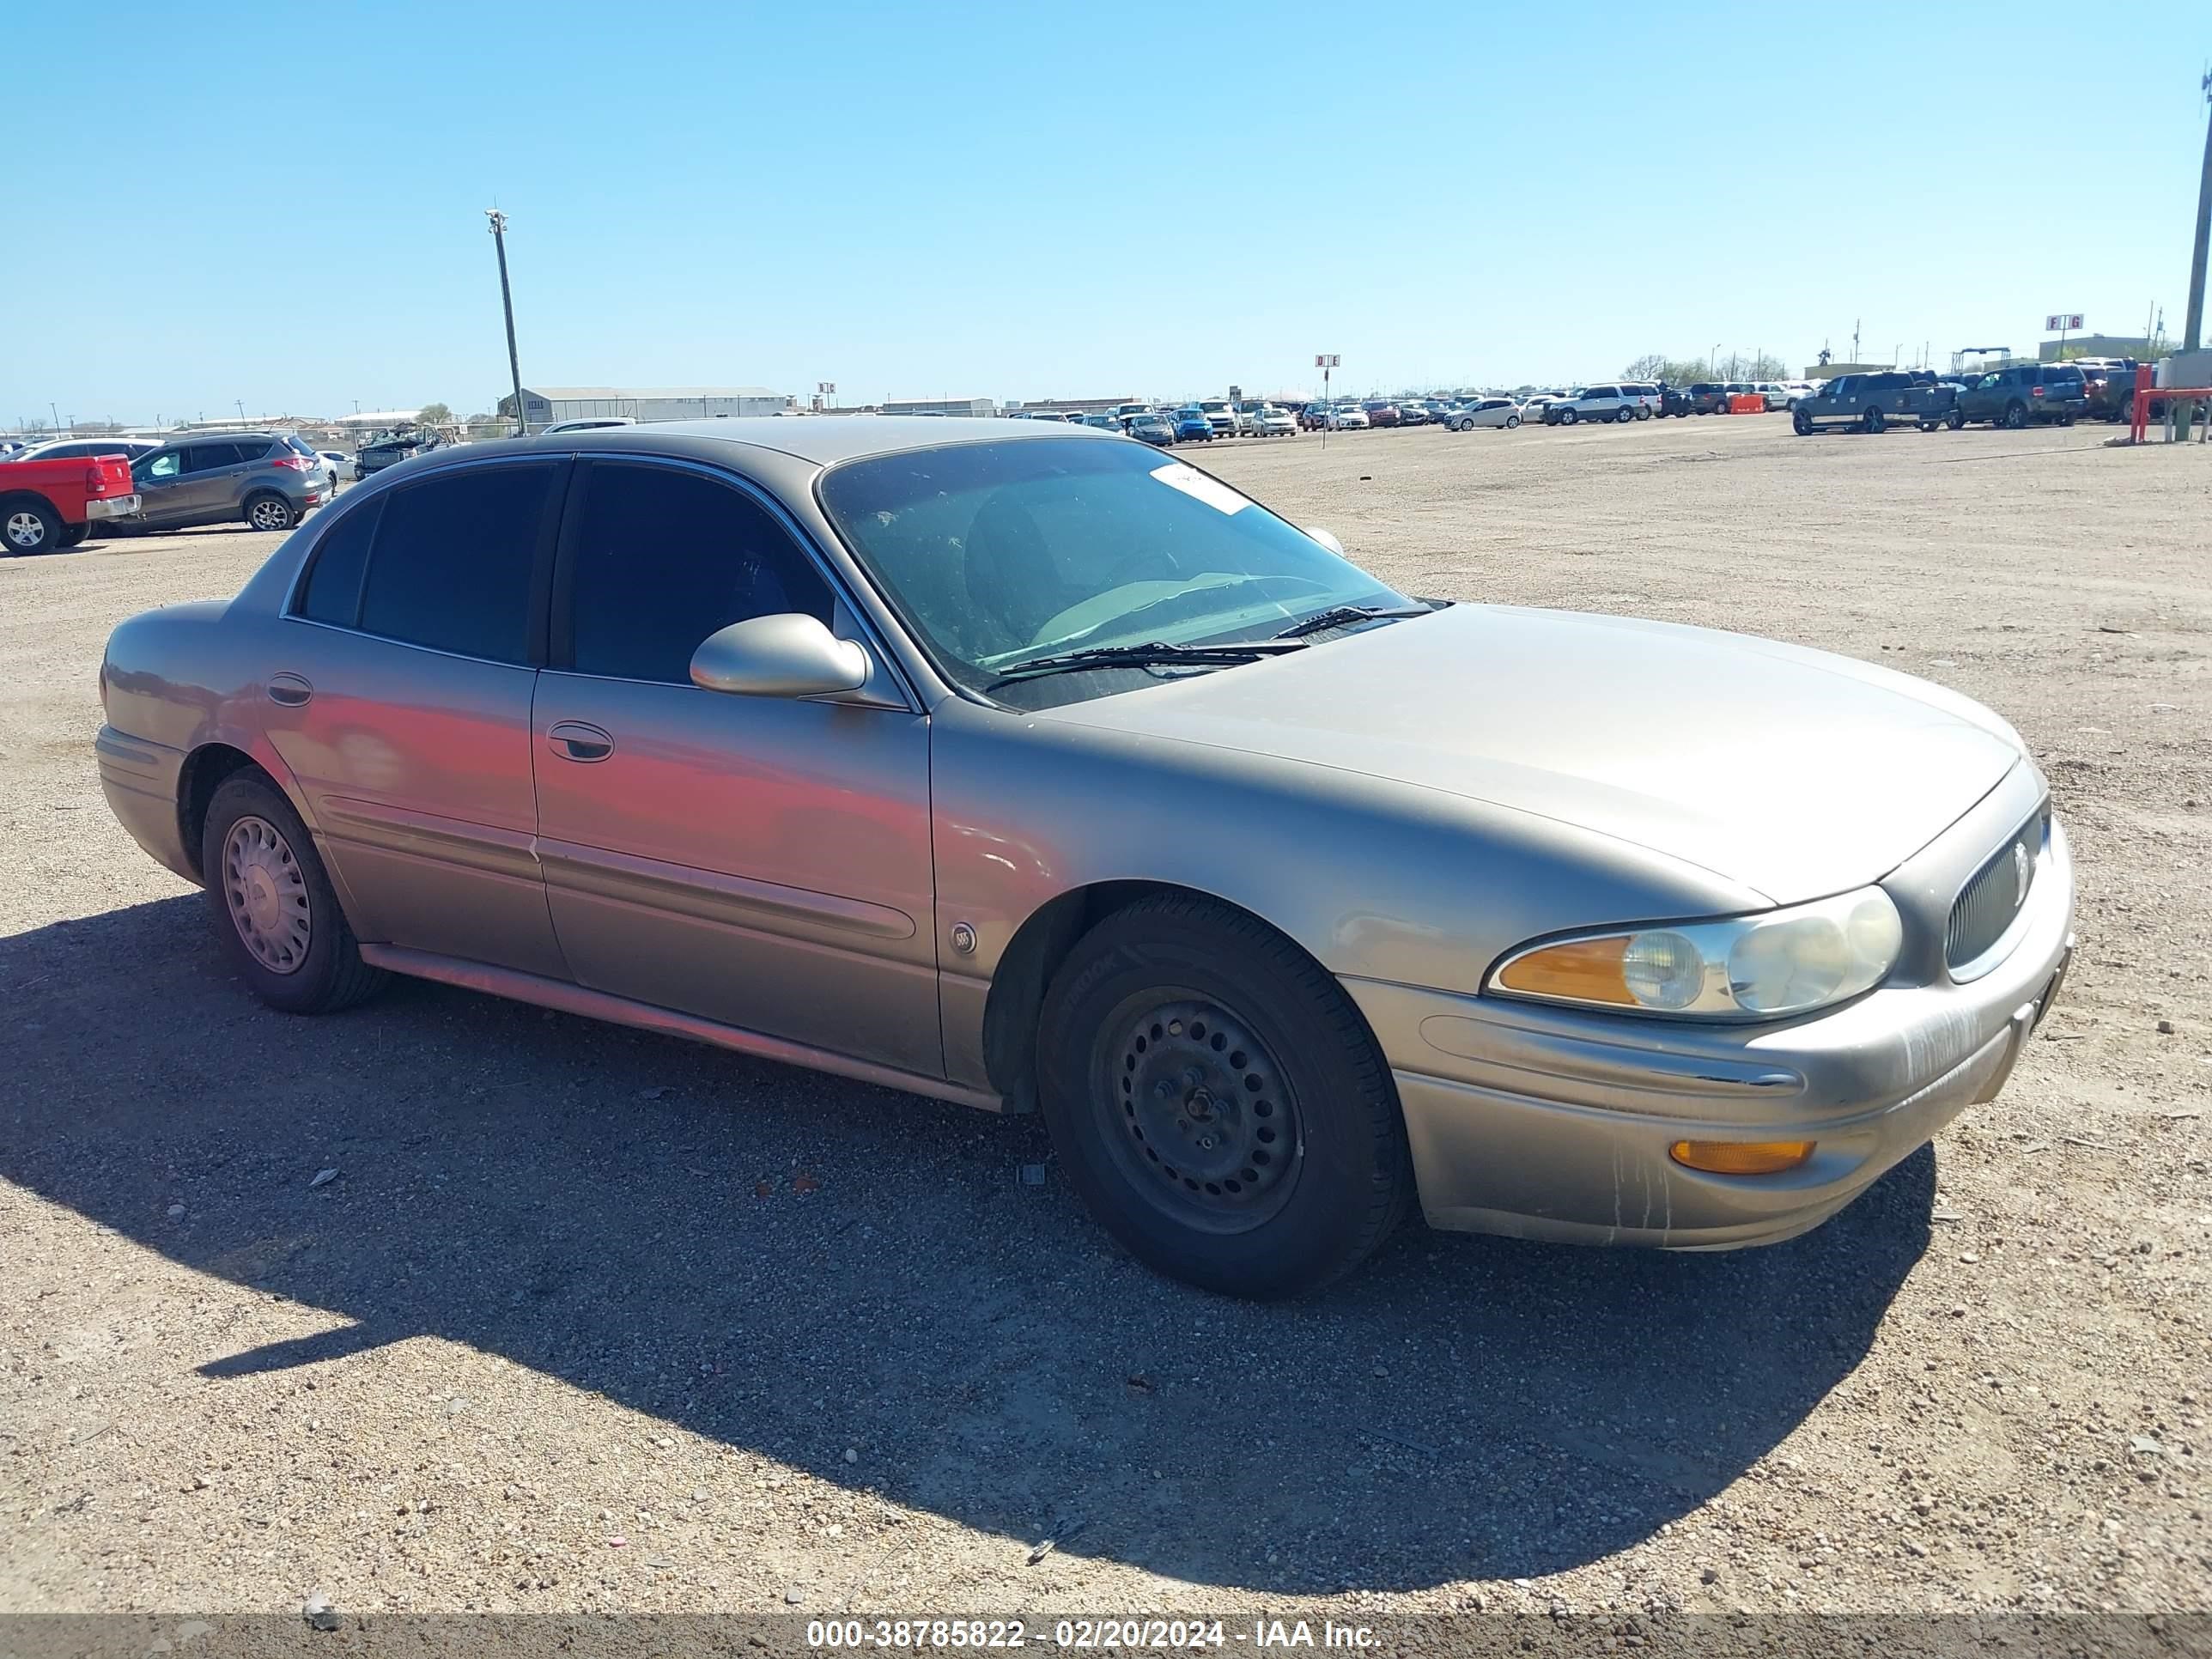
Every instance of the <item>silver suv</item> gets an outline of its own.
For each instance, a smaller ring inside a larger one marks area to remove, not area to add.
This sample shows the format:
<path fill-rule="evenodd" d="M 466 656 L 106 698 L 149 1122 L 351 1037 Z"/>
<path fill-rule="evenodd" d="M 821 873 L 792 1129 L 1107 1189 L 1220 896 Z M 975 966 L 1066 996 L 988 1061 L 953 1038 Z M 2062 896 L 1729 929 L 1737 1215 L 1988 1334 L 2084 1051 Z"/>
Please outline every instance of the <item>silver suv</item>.
<path fill-rule="evenodd" d="M 289 531 L 309 511 L 329 500 L 331 490 L 323 463 L 303 446 L 279 434 L 264 432 L 232 432 L 179 440 L 138 458 L 131 463 L 132 478 L 142 503 L 139 514 L 127 522 L 145 529 L 164 529 L 215 523 L 241 522 L 259 531 Z"/>

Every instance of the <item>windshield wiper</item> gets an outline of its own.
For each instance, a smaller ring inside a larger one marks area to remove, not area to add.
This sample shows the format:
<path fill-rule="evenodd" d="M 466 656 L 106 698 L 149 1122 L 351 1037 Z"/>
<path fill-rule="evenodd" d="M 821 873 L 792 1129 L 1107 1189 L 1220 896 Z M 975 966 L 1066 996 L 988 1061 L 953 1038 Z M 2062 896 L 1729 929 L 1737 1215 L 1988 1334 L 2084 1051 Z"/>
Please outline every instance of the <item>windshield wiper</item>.
<path fill-rule="evenodd" d="M 1208 645 L 1176 645 L 1159 641 L 1093 647 L 1035 658 L 1009 664 L 991 684 L 994 686 L 1039 676 L 1101 667 L 1198 665 L 1236 665 L 1303 647 L 1303 642 L 1292 638 Z"/>
<path fill-rule="evenodd" d="M 1348 605 L 1334 607 L 1308 617 L 1271 636 L 1275 641 L 1294 641 L 1316 633 L 1370 620 L 1431 615 L 1432 608 L 1427 605 L 1401 606 L 1366 606 Z"/>

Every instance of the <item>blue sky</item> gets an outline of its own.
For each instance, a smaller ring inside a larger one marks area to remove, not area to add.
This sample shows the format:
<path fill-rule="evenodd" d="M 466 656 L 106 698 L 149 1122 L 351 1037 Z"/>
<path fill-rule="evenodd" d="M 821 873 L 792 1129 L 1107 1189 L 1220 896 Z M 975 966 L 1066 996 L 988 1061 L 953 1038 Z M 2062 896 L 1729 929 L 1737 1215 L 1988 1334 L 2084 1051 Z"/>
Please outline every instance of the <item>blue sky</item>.
<path fill-rule="evenodd" d="M 524 380 L 539 385 L 839 384 L 841 397 L 1163 395 L 1308 386 L 1313 352 L 1340 351 L 1352 389 L 1595 378 L 1646 350 L 1847 354 L 1856 319 L 1869 359 L 1996 343 L 2032 349 L 2046 311 L 2081 310 L 2092 328 L 2136 333 L 2155 301 L 2179 335 L 2205 114 L 2196 82 L 2212 46 L 2212 14 L 2185 3 L 1581 5 L 1207 3 L 465 5 L 406 0 L 261 9 L 163 3 L 22 6 L 9 21 L 9 86 L 10 221 L 45 228 L 39 256 L 9 261 L 0 422 L 56 404 L 64 418 L 343 411 L 446 401 L 462 412 L 489 406 L 507 379 L 487 205 L 508 212 Z"/>

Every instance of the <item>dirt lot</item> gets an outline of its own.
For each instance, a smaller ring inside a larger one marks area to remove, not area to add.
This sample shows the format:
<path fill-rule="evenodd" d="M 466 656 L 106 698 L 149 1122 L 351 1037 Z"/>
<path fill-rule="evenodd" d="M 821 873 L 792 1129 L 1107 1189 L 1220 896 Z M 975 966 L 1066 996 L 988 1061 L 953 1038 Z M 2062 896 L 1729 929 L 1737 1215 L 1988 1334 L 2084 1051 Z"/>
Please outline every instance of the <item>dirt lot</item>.
<path fill-rule="evenodd" d="M 2201 1608 L 2212 1573 L 2208 1266 L 2212 1266 L 2212 454 L 2106 447 L 2110 428 L 1795 439 L 1778 415 L 1567 431 L 1380 433 L 1223 445 L 1195 455 L 1414 592 L 1642 614 L 1771 634 L 1920 672 L 1996 706 L 2035 747 L 2076 840 L 2083 945 L 2066 996 L 1999 1103 L 1972 1112 L 1832 1223 L 1784 1247 L 1715 1257 L 1601 1253 L 1407 1231 L 1351 1285 L 1298 1306 L 1232 1305 L 1162 1282 L 1117 1256 L 1057 1176 L 1025 1188 L 1018 1169 L 1048 1158 L 1042 1128 L 420 984 L 325 1021 L 264 1012 L 217 965 L 199 897 L 147 860 L 109 819 L 90 759 L 104 634 L 142 607 L 232 592 L 275 538 L 195 532 L 0 564 L 0 1609 L 292 1610 L 319 1589 L 343 1608 L 967 1612 L 1310 1609 L 1369 1617 L 1429 1609 Z"/>

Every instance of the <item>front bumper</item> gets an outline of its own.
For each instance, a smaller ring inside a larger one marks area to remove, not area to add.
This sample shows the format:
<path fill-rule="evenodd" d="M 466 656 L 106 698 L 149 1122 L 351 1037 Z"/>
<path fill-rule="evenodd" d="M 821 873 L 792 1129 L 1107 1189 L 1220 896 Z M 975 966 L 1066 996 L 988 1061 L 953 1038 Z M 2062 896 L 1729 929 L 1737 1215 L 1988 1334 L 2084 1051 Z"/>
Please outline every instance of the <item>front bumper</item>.
<path fill-rule="evenodd" d="M 104 520 L 126 518 L 136 515 L 141 508 L 141 496 L 134 493 L 125 496 L 88 499 L 86 502 L 86 516 L 88 520 Z"/>
<path fill-rule="evenodd" d="M 1370 980 L 1344 981 L 1381 1042 L 1399 1091 L 1424 1212 L 1432 1226 L 1568 1242 L 1709 1250 L 1779 1241 L 1817 1225 L 1931 1138 L 1965 1107 L 1995 1098 L 2055 992 L 2071 955 L 2074 878 L 2064 832 L 2054 819 L 2015 943 L 2000 964 L 1969 983 L 1954 983 L 1940 963 L 1940 921 L 1932 968 L 1911 943 L 1889 984 L 1843 1007 L 1777 1026 L 1701 1025 L 1427 991 Z M 2017 788 L 2001 788 L 1885 883 L 1909 915 L 1940 916 L 1966 876 L 2028 815 Z M 1680 1140 L 1816 1140 L 1810 1161 L 1781 1176 L 1729 1177 L 1674 1164 L 1668 1148 Z"/>

